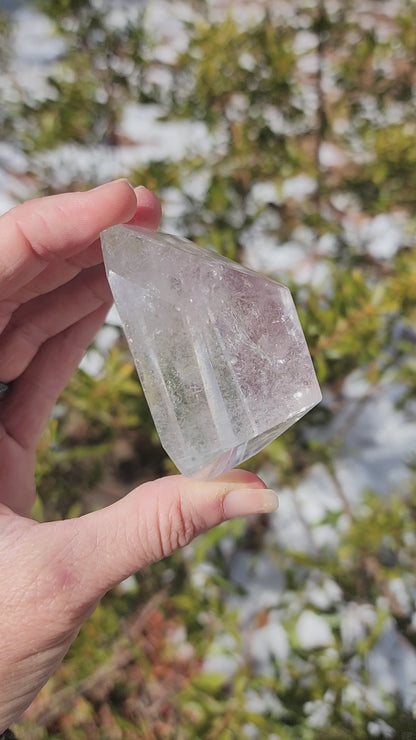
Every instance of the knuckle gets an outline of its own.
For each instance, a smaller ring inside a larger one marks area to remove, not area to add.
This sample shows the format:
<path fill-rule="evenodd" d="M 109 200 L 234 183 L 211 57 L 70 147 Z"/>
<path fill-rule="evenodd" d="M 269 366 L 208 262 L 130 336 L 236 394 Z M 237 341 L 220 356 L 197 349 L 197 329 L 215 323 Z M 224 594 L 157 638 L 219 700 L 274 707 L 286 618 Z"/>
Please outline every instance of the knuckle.
<path fill-rule="evenodd" d="M 169 555 L 191 542 L 198 532 L 198 524 L 195 520 L 191 508 L 187 506 L 182 495 L 178 492 L 167 505 L 165 500 L 162 508 L 160 500 L 155 510 L 155 537 L 149 537 L 149 532 L 147 539 L 152 541 L 156 546 L 155 559 L 160 559 Z"/>

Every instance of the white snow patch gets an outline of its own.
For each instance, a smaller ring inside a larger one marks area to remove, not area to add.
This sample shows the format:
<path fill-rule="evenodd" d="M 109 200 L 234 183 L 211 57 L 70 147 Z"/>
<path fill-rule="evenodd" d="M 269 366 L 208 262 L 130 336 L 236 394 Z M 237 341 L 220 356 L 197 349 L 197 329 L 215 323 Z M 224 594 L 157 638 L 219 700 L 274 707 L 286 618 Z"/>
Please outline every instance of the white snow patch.
<path fill-rule="evenodd" d="M 304 706 L 304 710 L 307 716 L 307 725 L 315 729 L 324 728 L 328 721 L 332 710 L 332 703 L 324 700 L 316 700 L 312 701 L 306 702 Z"/>
<path fill-rule="evenodd" d="M 395 730 L 382 719 L 377 719 L 377 720 L 369 722 L 367 726 L 367 731 L 371 737 L 390 739 L 388 738 L 394 738 L 395 734 Z"/>
<path fill-rule="evenodd" d="M 137 591 L 138 585 L 135 577 L 133 575 L 128 577 L 119 583 L 117 587 L 117 590 L 124 594 L 125 593 L 131 593 Z"/>
<path fill-rule="evenodd" d="M 192 20 L 193 12 L 188 3 L 178 2 L 172 3 L 167 0 L 158 0 L 158 2 L 147 2 L 145 19 L 146 27 L 153 36 L 156 41 L 156 56 L 159 61 L 165 64 L 174 64 L 178 55 L 188 47 L 188 36 L 185 26 L 186 22 Z"/>
<path fill-rule="evenodd" d="M 313 552 L 314 550 L 310 531 L 300 517 L 296 505 L 294 493 L 292 489 L 286 487 L 279 490 L 279 506 L 278 515 L 272 517 L 270 521 L 271 537 L 273 542 L 278 541 L 283 548 L 303 552 Z"/>
<path fill-rule="evenodd" d="M 106 317 L 105 322 L 107 324 L 111 326 L 121 327 L 121 320 L 118 313 L 116 306 L 113 304 L 110 309 Z"/>
<path fill-rule="evenodd" d="M 14 62 L 21 68 L 27 65 L 31 67 L 46 65 L 58 59 L 65 50 L 65 46 L 61 38 L 55 35 L 53 25 L 46 15 L 26 6 L 18 9 L 14 19 L 16 24 L 14 38 Z"/>
<path fill-rule="evenodd" d="M 229 565 L 229 577 L 231 582 L 238 585 L 243 591 L 242 595 L 235 595 L 230 597 L 230 605 L 238 611 L 240 623 L 245 626 L 251 624 L 256 615 L 261 611 L 270 609 L 278 605 L 285 590 L 285 578 L 282 571 L 275 562 L 264 553 L 259 556 L 243 550 L 237 550 L 230 556 Z"/>
<path fill-rule="evenodd" d="M 309 610 L 305 610 L 298 619 L 295 629 L 295 633 L 300 646 L 306 650 L 312 650 L 317 648 L 326 647 L 334 643 L 334 637 L 328 624 L 323 617 Z"/>
<path fill-rule="evenodd" d="M 96 377 L 102 371 L 105 361 L 103 355 L 95 349 L 89 349 L 84 356 L 79 364 L 79 368 L 92 377 Z"/>
<path fill-rule="evenodd" d="M 315 192 L 317 186 L 316 179 L 304 174 L 299 174 L 284 181 L 282 188 L 282 194 L 284 198 L 290 198 L 296 201 L 299 201 L 312 194 Z"/>
<path fill-rule="evenodd" d="M 224 633 L 212 642 L 204 659 L 202 670 L 207 673 L 216 673 L 224 675 L 225 678 L 229 679 L 233 676 L 240 666 L 242 662 L 242 658 L 239 652 L 238 646 L 234 637 L 228 633 Z"/>
<path fill-rule="evenodd" d="M 166 122 L 159 120 L 160 110 L 158 106 L 143 106 L 135 104 L 127 107 L 120 128 L 120 132 L 135 143 L 113 147 L 104 145 L 87 147 L 73 144 L 64 144 L 52 150 L 38 153 L 33 156 L 33 166 L 46 182 L 53 182 L 56 189 L 67 189 L 75 181 L 93 182 L 99 184 L 118 177 L 129 177 L 133 169 L 146 164 L 150 161 L 175 160 L 181 159 L 185 154 L 197 151 L 209 154 L 211 142 L 204 124 L 185 121 L 174 121 Z"/>
<path fill-rule="evenodd" d="M 342 224 L 347 242 L 355 245 L 362 253 L 366 253 L 377 259 L 389 260 L 393 258 L 401 247 L 407 245 L 408 239 L 405 233 L 405 220 L 402 213 L 388 214 L 379 214 L 372 218 L 363 217 L 351 208 L 353 202 L 350 202 L 350 211 L 343 217 Z M 332 199 L 335 205 L 342 205 L 342 193 Z M 347 207 L 340 209 L 347 211 Z"/>
<path fill-rule="evenodd" d="M 302 75 L 314 75 L 318 72 L 319 68 L 319 58 L 316 52 L 312 51 L 302 55 L 298 57 L 297 62 L 297 68 L 298 74 Z"/>
<path fill-rule="evenodd" d="M 372 256 L 377 259 L 390 259 L 394 257 L 403 242 L 403 230 L 400 224 L 396 218 L 389 214 L 380 214 L 364 225 L 362 234 L 367 251 Z"/>
<path fill-rule="evenodd" d="M 361 604 L 354 602 L 349 602 L 340 608 L 340 624 L 341 636 L 344 649 L 348 650 L 355 650 L 357 642 L 364 639 L 375 623 L 377 618 L 377 612 L 371 604 Z"/>
<path fill-rule="evenodd" d="M 65 50 L 65 46 L 62 40 L 55 35 L 52 23 L 44 14 L 26 6 L 16 9 L 14 17 L 15 25 L 13 44 L 14 54 L 11 63 L 11 73 L 22 91 L 26 92 L 32 99 L 42 99 L 47 95 L 50 88 L 47 79 L 52 72 L 54 67 Z"/>
<path fill-rule="evenodd" d="M 0 215 L 5 213 L 18 204 L 18 200 L 13 198 L 6 192 L 2 192 L 2 185 L 1 181 L 2 179 L 0 176 Z"/>
<path fill-rule="evenodd" d="M 378 388 L 378 393 L 362 401 L 355 414 L 350 412 L 354 410 L 348 405 L 338 413 L 334 423 L 327 431 L 330 438 L 342 438 L 343 444 L 342 452 L 336 460 L 336 468 L 337 476 L 350 503 L 355 502 L 360 498 L 363 489 L 369 488 L 383 494 L 387 494 L 393 490 L 406 484 L 409 477 L 409 470 L 406 463 L 414 452 L 416 445 L 416 426 L 403 412 L 395 408 L 396 399 L 400 396 L 401 388 L 390 385 Z"/>
<path fill-rule="evenodd" d="M 28 165 L 26 156 L 16 147 L 6 142 L 0 142 L 0 167 L 5 170 L 14 174 L 26 174 Z"/>
<path fill-rule="evenodd" d="M 399 605 L 404 615 L 410 616 L 412 612 L 413 606 L 409 593 L 404 582 L 402 578 L 396 577 L 388 581 L 388 591 L 392 594 Z"/>
<path fill-rule="evenodd" d="M 276 184 L 272 181 L 264 181 L 260 182 L 256 182 L 252 185 L 249 198 L 249 205 L 251 201 L 256 208 L 271 203 L 276 203 L 280 201 Z"/>
<path fill-rule="evenodd" d="M 280 244 L 276 240 L 255 225 L 242 233 L 240 239 L 244 249 L 244 263 L 251 269 L 271 275 L 282 282 L 286 282 L 293 279 L 299 285 L 310 285 L 321 286 L 330 280 L 330 273 L 328 264 L 319 257 L 318 250 L 308 245 L 292 241 Z M 274 218 L 278 219 L 277 213 Z"/>
<path fill-rule="evenodd" d="M 347 158 L 343 150 L 333 144 L 329 142 L 324 142 L 320 145 L 319 152 L 319 161 L 321 165 L 325 168 L 340 167 L 344 166 L 347 162 Z"/>
<path fill-rule="evenodd" d="M 416 650 L 395 629 L 392 624 L 388 624 L 375 647 L 369 653 L 367 657 L 367 666 L 373 684 L 379 687 L 391 696 L 398 694 L 407 709 L 416 710 Z"/>
<path fill-rule="evenodd" d="M 310 604 L 316 608 L 325 611 L 330 609 L 334 605 L 342 601 L 342 591 L 338 584 L 333 580 L 329 578 L 325 578 L 322 584 L 316 584 L 310 577 L 305 585 L 305 593 Z"/>
<path fill-rule="evenodd" d="M 298 505 L 306 522 L 311 525 L 315 525 L 321 522 L 329 512 L 335 512 L 340 511 L 342 505 L 337 493 L 335 485 L 325 466 L 321 464 L 316 464 L 310 470 L 301 483 L 297 486 L 295 496 Z"/>
<path fill-rule="evenodd" d="M 116 341 L 120 338 L 120 331 L 115 326 L 111 325 L 105 325 L 100 329 L 95 338 L 95 345 L 98 351 L 106 355 Z"/>
<path fill-rule="evenodd" d="M 269 713 L 277 717 L 281 716 L 285 712 L 284 707 L 278 696 L 267 688 L 256 692 L 254 689 L 248 689 L 245 695 L 245 707 L 247 711 L 258 715 L 269 714 Z"/>
<path fill-rule="evenodd" d="M 285 663 L 289 655 L 290 649 L 288 636 L 285 629 L 271 611 L 269 615 L 269 622 L 264 626 L 254 630 L 249 637 L 248 649 L 249 655 L 256 670 L 269 675 L 274 672 L 274 661 Z"/>
<path fill-rule="evenodd" d="M 190 574 L 190 580 L 193 586 L 198 589 L 202 590 L 206 588 L 208 580 L 216 573 L 216 569 L 211 563 L 207 562 L 197 562 L 192 568 Z"/>

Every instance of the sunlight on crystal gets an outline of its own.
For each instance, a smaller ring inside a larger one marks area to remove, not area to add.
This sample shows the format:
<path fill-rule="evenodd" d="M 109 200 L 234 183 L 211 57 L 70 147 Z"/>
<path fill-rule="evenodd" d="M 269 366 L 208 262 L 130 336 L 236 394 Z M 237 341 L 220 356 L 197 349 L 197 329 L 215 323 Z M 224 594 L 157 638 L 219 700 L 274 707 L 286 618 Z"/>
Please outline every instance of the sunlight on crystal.
<path fill-rule="evenodd" d="M 184 239 L 132 226 L 114 226 L 101 234 L 105 265 L 111 288 L 138 372 L 162 445 L 180 471 L 185 475 L 205 479 L 217 476 L 257 453 L 299 419 L 322 399 L 310 356 L 291 295 L 287 288 L 209 250 Z"/>

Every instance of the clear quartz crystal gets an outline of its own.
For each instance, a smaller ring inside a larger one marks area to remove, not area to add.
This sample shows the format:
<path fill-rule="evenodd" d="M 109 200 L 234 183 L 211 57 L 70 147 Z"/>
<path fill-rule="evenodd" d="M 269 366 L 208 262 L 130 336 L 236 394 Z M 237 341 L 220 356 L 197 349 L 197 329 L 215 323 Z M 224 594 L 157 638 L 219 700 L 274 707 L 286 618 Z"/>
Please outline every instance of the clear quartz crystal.
<path fill-rule="evenodd" d="M 112 292 L 162 445 L 179 470 L 188 476 L 207 480 L 223 473 L 257 453 L 298 420 L 322 399 L 310 356 L 291 295 L 287 288 L 207 249 L 180 238 L 132 226 L 113 226 L 101 234 L 105 265 Z"/>

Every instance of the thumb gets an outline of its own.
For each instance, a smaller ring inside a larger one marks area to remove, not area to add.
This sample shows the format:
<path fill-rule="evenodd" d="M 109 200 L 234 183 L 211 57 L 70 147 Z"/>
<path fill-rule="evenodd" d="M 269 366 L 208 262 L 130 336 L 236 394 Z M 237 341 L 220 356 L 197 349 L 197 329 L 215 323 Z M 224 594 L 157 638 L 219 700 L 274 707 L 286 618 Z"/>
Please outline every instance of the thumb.
<path fill-rule="evenodd" d="M 1 633 L 8 637 L 0 646 L 0 681 L 2 688 L 0 707 L 0 731 L 19 716 L 59 664 L 82 623 L 106 591 L 129 575 L 191 541 L 194 536 L 213 526 L 233 517 L 273 511 L 277 508 L 277 497 L 253 474 L 241 471 L 233 473 L 211 482 L 196 482 L 180 476 L 173 476 L 140 486 L 122 500 L 103 510 L 75 519 L 41 524 L 19 516 L 5 506 L 0 506 L 0 547 L 2 599 Z"/>
<path fill-rule="evenodd" d="M 224 521 L 236 517 L 274 511 L 279 504 L 275 492 L 266 489 L 259 477 L 245 471 L 238 470 L 215 480 L 207 482 L 194 481 L 181 476 L 173 476 L 141 485 L 124 498 L 109 507 L 73 520 L 52 523 L 61 526 L 58 581 L 64 579 L 68 598 L 68 586 L 73 592 L 71 598 L 73 607 L 78 610 L 92 604 L 113 586 L 131 574 L 170 554 L 189 543 L 195 536 Z M 63 561 L 62 552 L 66 555 Z"/>

